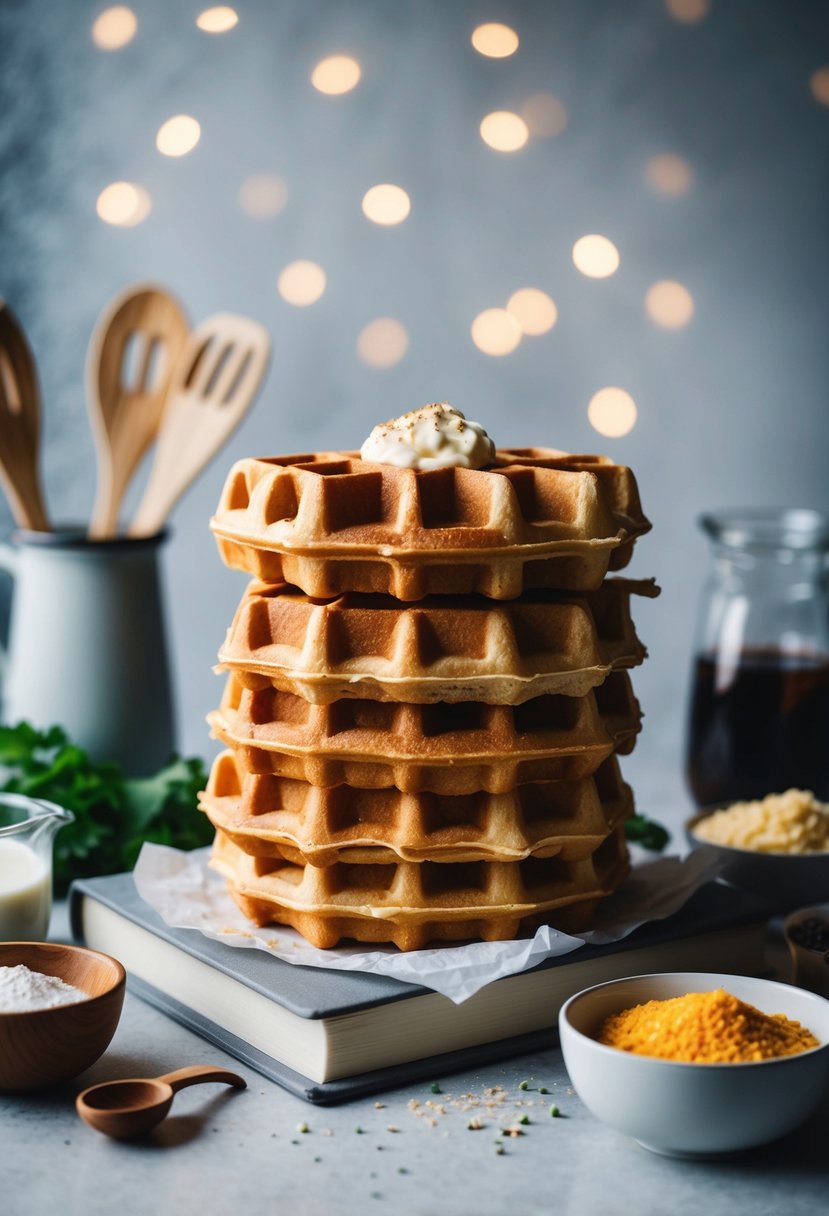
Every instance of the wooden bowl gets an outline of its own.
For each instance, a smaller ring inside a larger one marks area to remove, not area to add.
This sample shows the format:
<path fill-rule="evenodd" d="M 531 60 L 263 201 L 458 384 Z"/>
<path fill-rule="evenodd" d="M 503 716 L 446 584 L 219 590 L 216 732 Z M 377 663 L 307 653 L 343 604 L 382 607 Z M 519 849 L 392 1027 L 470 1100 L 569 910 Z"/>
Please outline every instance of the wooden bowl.
<path fill-rule="evenodd" d="M 12 1013 L 0 1012 L 0 1090 L 29 1090 L 47 1087 L 73 1078 L 93 1064 L 105 1051 L 117 1028 L 124 1000 L 126 975 L 123 966 L 113 958 L 86 948 L 55 943 L 12 942 L 0 944 L 0 966 L 26 965 L 31 970 L 58 977 L 89 994 L 88 999 L 53 1008 Z"/>

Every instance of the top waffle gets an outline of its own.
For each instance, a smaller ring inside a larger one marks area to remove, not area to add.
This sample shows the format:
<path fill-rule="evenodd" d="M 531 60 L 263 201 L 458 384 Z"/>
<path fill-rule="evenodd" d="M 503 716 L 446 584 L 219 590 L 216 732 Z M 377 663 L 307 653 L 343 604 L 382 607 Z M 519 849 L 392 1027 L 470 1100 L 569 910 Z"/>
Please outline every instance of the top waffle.
<path fill-rule="evenodd" d="M 332 452 L 240 461 L 230 470 L 212 526 L 225 562 L 270 582 L 288 581 L 314 597 L 328 597 L 345 591 L 384 592 L 408 601 L 430 594 L 483 594 L 494 599 L 513 599 L 529 588 L 595 589 L 609 570 L 627 565 L 635 538 L 649 529 L 631 470 L 604 457 L 567 454 L 550 448 L 502 449 L 490 469 L 448 468 L 424 471 L 362 461 L 355 453 Z"/>

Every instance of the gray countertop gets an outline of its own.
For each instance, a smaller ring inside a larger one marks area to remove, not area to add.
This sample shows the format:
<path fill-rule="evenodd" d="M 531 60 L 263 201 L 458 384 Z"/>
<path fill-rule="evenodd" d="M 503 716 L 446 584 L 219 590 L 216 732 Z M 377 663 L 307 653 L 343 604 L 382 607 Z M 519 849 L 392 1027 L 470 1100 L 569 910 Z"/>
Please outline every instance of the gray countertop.
<path fill-rule="evenodd" d="M 0 1211 L 6 1216 L 37 1216 L 49 1212 L 90 1216 L 131 1216 L 152 1211 L 156 1216 L 241 1212 L 312 1216 L 378 1212 L 497 1216 L 509 1213 L 603 1214 L 742 1214 L 778 1216 L 825 1211 L 829 1170 L 825 1142 L 829 1105 L 799 1131 L 775 1144 L 731 1160 L 695 1164 L 658 1157 L 594 1120 L 573 1093 L 557 1049 L 454 1076 L 436 1077 L 443 1092 L 435 1096 L 427 1082 L 334 1108 L 314 1108 L 277 1087 L 128 993 L 119 1029 L 107 1054 L 76 1082 L 45 1093 L 5 1095 L 0 1103 L 0 1155 L 3 1165 Z M 178 1094 L 170 1117 L 143 1142 L 116 1143 L 88 1129 L 74 1115 L 73 1096 L 89 1083 L 121 1076 L 156 1075 L 188 1063 L 222 1063 L 246 1076 L 250 1087 L 245 1092 L 198 1086 Z M 520 1125 L 521 1136 L 502 1135 L 501 1128 Z M 485 1126 L 473 1131 L 467 1125 L 476 1115 Z M 561 1118 L 548 1115 L 551 1101 L 560 1108 Z M 62 936 L 60 915 L 51 936 Z M 530 1124 L 516 1123 L 526 1113 Z"/>

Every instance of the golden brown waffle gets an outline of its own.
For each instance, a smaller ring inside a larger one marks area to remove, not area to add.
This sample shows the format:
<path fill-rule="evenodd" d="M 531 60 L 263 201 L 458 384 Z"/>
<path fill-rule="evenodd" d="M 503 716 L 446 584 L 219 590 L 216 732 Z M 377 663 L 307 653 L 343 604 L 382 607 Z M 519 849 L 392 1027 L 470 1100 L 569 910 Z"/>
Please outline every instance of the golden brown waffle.
<path fill-rule="evenodd" d="M 419 949 L 432 941 L 510 939 L 531 931 L 539 922 L 573 930 L 583 925 L 595 911 L 597 901 L 614 891 L 628 871 L 627 849 L 621 827 L 608 837 L 594 854 L 580 861 L 533 857 L 517 862 L 474 862 L 455 864 L 397 862 L 373 865 L 334 864 L 328 867 L 300 866 L 281 858 L 250 857 L 219 831 L 210 865 L 227 879 L 230 892 L 248 917 L 260 925 L 272 922 L 291 925 L 317 947 L 330 948 L 344 938 L 370 942 L 392 942 L 403 950 Z"/>
<path fill-rule="evenodd" d="M 420 706 L 347 698 L 328 705 L 314 705 L 295 695 L 268 687 L 255 691 L 243 687 L 231 673 L 220 709 L 208 717 L 215 735 L 236 751 L 245 770 L 296 778 L 321 786 L 345 784 L 361 788 L 395 787 L 404 792 L 429 791 L 442 794 L 503 793 L 525 782 L 580 779 L 593 773 L 611 753 L 632 751 L 642 718 L 627 673 L 618 670 L 583 697 L 543 696 L 516 706 L 494 706 L 472 702 Z"/>
<path fill-rule="evenodd" d="M 398 860 L 452 862 L 488 860 L 515 861 L 531 856 L 581 860 L 591 855 L 614 829 L 633 812 L 632 797 L 613 756 L 591 777 L 578 782 L 546 782 L 523 785 L 505 794 L 478 793 L 453 797 L 424 793 L 407 795 L 395 789 L 361 790 L 343 785 L 325 788 L 274 775 L 244 774 L 233 753 L 226 750 L 215 759 L 201 805 L 215 827 L 246 853 L 261 857 L 282 857 L 298 864 L 328 866 L 334 863 L 381 864 Z"/>
<path fill-rule="evenodd" d="M 654 582 L 609 579 L 594 593 L 527 592 L 520 600 L 500 603 L 481 598 L 431 597 L 407 608 L 391 597 L 350 593 L 322 602 L 289 585 L 250 584 L 219 654 L 221 668 L 234 671 L 242 685 L 255 691 L 269 685 L 321 704 L 345 697 L 413 703 L 476 701 L 492 704 L 517 704 L 543 694 L 581 696 L 604 680 L 614 667 L 630 668 L 642 662 L 646 653 L 635 632 L 630 613 L 631 594 L 657 595 Z"/>
<path fill-rule="evenodd" d="M 450 468 L 426 471 L 363 462 L 355 452 L 327 452 L 238 462 L 229 473 L 212 526 L 225 563 L 271 583 L 285 581 L 318 598 L 347 591 L 388 593 L 401 600 L 417 600 L 428 594 L 482 594 L 495 599 L 510 599 L 533 587 L 596 589 L 609 569 L 622 569 L 629 560 L 635 538 L 651 528 L 642 511 L 633 472 L 605 457 L 572 455 L 550 448 L 503 449 L 490 469 Z"/>

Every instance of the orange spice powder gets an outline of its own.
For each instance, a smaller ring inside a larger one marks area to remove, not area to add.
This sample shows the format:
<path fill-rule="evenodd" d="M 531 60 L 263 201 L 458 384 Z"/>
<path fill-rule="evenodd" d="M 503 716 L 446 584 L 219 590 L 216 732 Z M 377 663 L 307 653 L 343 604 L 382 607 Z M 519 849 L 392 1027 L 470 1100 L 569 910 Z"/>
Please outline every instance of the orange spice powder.
<path fill-rule="evenodd" d="M 601 1043 L 635 1054 L 691 1063 L 735 1063 L 756 1061 L 791 1055 L 819 1046 L 819 1041 L 808 1029 L 780 1014 L 768 1015 L 722 989 L 660 1001 L 654 1000 L 610 1016 L 604 1022 L 598 1037 Z"/>

